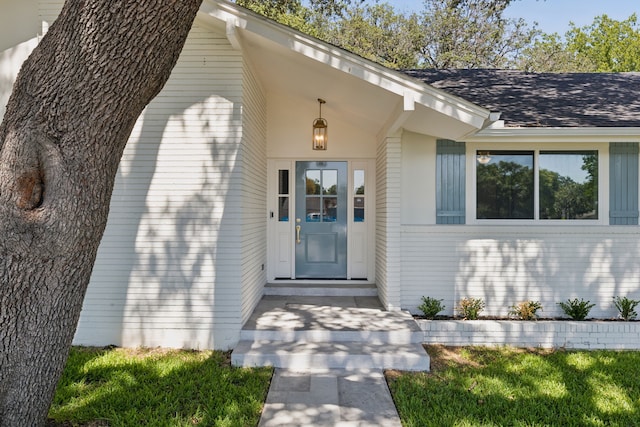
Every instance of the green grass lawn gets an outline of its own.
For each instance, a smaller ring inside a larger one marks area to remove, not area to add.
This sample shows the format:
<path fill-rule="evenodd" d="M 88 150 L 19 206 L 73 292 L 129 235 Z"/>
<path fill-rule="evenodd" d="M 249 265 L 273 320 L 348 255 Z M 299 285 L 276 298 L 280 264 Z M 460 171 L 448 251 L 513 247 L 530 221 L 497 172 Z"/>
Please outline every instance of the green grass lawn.
<path fill-rule="evenodd" d="M 55 397 L 49 412 L 49 426 L 255 426 L 258 422 L 263 404 L 267 394 L 272 373 L 271 368 L 248 369 L 230 367 L 228 352 L 143 349 L 102 349 L 74 347 L 71 351 L 64 373 L 58 385 Z"/>
<path fill-rule="evenodd" d="M 512 348 L 486 348 L 474 347 L 454 348 L 430 345 L 427 350 L 432 358 L 432 373 L 387 372 L 387 379 L 404 426 L 424 427 L 429 426 L 640 426 L 640 352 L 523 350 Z"/>

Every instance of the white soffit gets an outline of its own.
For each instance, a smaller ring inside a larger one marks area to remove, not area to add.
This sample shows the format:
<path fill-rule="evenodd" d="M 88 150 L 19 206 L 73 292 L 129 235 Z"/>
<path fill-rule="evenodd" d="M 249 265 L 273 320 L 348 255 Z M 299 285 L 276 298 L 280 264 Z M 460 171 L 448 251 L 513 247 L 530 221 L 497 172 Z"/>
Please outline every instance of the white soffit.
<path fill-rule="evenodd" d="M 640 128 L 634 127 L 604 127 L 578 128 L 507 127 L 503 128 L 487 128 L 477 133 L 466 140 L 470 142 L 494 142 L 498 140 L 508 140 L 518 142 L 537 142 L 552 141 L 575 142 L 636 142 L 640 141 Z"/>
<path fill-rule="evenodd" d="M 341 49 L 317 40 L 225 1 L 204 0 L 199 13 L 199 22 L 220 27 L 229 35 L 229 23 L 237 28 L 233 35 L 233 45 L 237 48 L 239 39 L 243 50 L 251 59 L 251 64 L 267 92 L 285 90 L 295 98 L 306 99 L 322 98 L 328 100 L 324 110 L 337 114 L 354 116 L 354 124 L 365 126 L 376 126 L 376 131 L 382 131 L 386 123 L 403 123 L 404 128 L 421 133 L 434 134 L 434 129 L 428 126 L 444 122 L 446 127 L 455 128 L 455 123 L 462 124 L 461 130 L 465 134 L 484 128 L 491 112 L 472 103 L 439 90 L 403 74 L 378 65 Z M 403 117 L 398 116 L 397 102 L 404 102 L 404 112 L 411 112 Z"/>

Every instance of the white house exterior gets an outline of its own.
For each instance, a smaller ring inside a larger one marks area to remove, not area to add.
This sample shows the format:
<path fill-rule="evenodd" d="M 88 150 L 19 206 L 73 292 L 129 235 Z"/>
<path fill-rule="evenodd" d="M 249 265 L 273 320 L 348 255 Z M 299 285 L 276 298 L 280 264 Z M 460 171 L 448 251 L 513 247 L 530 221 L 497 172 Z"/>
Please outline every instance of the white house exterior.
<path fill-rule="evenodd" d="M 628 120 L 619 125 L 521 126 L 504 112 L 440 88 L 432 76 L 393 71 L 275 23 L 226 1 L 205 0 L 169 83 L 139 118 L 120 164 L 107 225 L 84 304 L 74 343 L 88 345 L 153 346 L 227 349 L 238 343 L 240 329 L 262 296 L 267 283 L 278 281 L 298 283 L 331 279 L 331 283 L 376 283 L 381 302 L 390 310 L 408 309 L 415 312 L 422 295 L 443 299 L 449 313 L 461 297 L 483 297 L 489 314 L 505 314 L 510 306 L 524 299 L 541 301 L 548 316 L 559 315 L 556 302 L 576 297 L 595 301 L 594 317 L 614 317 L 612 296 L 640 297 L 640 229 L 637 224 L 639 121 Z M 542 157 L 567 154 L 597 158 L 596 212 L 577 219 L 539 219 L 543 201 L 533 195 L 531 219 L 478 219 L 477 157 L 486 152 L 498 158 L 525 151 L 532 160 L 533 191 L 539 189 Z M 2 114 L 19 66 L 54 19 L 63 2 L 59 0 L 0 0 L 0 110 Z M 328 122 L 329 138 L 327 151 L 313 151 L 310 126 L 319 113 L 319 98 L 325 99 L 321 114 Z M 630 225 L 611 225 L 610 212 L 626 212 Z M 459 174 L 444 179 L 443 169 L 454 164 Z M 456 224 L 443 223 L 446 216 L 457 216 Z M 455 202 L 446 202 L 448 190 L 455 192 Z M 327 267 L 334 259 L 340 265 L 334 270 Z"/>

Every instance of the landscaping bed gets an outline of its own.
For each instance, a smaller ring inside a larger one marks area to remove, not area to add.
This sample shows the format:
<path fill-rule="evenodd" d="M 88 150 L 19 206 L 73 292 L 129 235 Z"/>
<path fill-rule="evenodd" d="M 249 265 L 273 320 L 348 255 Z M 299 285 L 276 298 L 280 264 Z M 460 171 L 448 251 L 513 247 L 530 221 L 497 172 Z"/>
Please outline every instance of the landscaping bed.
<path fill-rule="evenodd" d="M 454 346 L 476 345 L 489 346 L 511 345 L 517 347 L 561 348 L 574 349 L 640 349 L 640 321 L 619 321 L 597 320 L 582 321 L 564 320 L 537 320 L 531 321 L 500 319 L 463 320 L 451 319 L 430 320 L 415 318 L 424 333 L 424 343 Z"/>
<path fill-rule="evenodd" d="M 415 317 L 416 321 L 424 334 L 423 342 L 429 344 L 438 344 L 454 346 L 479 345 L 486 346 L 508 345 L 518 347 L 556 348 L 579 349 L 640 349 L 640 322 L 634 321 L 637 316 L 635 308 L 640 302 L 626 297 L 614 297 L 614 304 L 619 312 L 619 319 L 587 320 L 590 309 L 596 305 L 578 298 L 558 303 L 569 319 L 540 319 L 537 312 L 542 310 L 542 305 L 536 301 L 523 301 L 510 307 L 509 314 L 511 318 L 480 317 L 486 303 L 480 298 L 462 298 L 455 310 L 462 315 L 458 318 L 446 318 L 437 314 L 445 309 L 442 301 L 429 297 L 422 297 L 423 303 L 417 308 L 424 313 L 425 318 Z"/>

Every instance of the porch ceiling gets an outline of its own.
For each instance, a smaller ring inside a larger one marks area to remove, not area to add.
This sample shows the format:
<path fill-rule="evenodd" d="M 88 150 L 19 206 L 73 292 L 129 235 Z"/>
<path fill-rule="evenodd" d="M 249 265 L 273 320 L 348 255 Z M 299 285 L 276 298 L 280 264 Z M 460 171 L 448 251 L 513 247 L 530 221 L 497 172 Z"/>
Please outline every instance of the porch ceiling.
<path fill-rule="evenodd" d="M 322 110 L 333 116 L 345 117 L 355 126 L 371 129 L 373 133 L 383 136 L 390 130 L 402 128 L 419 133 L 454 139 L 477 130 L 481 125 L 481 121 L 473 124 L 466 123 L 464 119 L 455 117 L 455 111 L 450 115 L 418 103 L 409 101 L 410 108 L 406 109 L 404 95 L 397 93 L 397 88 L 386 88 L 385 76 L 368 75 L 357 67 L 333 57 L 323 58 L 312 58 L 282 46 L 250 32 L 243 32 L 244 48 L 247 53 L 253 67 L 267 93 L 273 92 L 286 91 L 291 98 L 307 101 L 322 98 L 327 101 Z"/>
<path fill-rule="evenodd" d="M 406 75 L 379 66 L 341 49 L 324 43 L 227 2 L 205 0 L 200 13 L 200 21 L 225 32 L 233 45 L 244 53 L 268 94 L 286 91 L 290 98 L 306 104 L 320 97 L 327 101 L 322 111 L 347 119 L 352 125 L 365 128 L 382 137 L 402 128 L 415 132 L 441 137 L 455 139 L 481 129 L 489 117 L 488 111 L 469 102 L 433 88 L 423 82 Z"/>
<path fill-rule="evenodd" d="M 326 66 L 322 63 L 292 51 L 249 33 L 245 33 L 246 47 L 255 70 L 267 92 L 286 91 L 294 99 L 314 100 L 321 97 L 328 102 L 322 108 L 333 116 L 348 117 L 354 125 L 376 129 L 376 134 L 389 119 L 396 106 L 402 100 L 397 95 L 382 89 L 347 72 Z"/>

